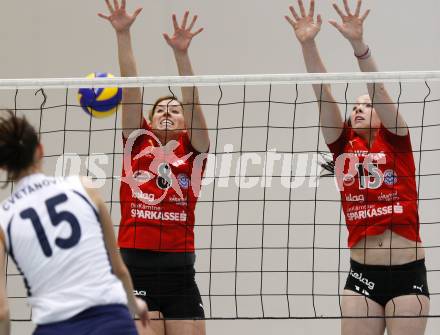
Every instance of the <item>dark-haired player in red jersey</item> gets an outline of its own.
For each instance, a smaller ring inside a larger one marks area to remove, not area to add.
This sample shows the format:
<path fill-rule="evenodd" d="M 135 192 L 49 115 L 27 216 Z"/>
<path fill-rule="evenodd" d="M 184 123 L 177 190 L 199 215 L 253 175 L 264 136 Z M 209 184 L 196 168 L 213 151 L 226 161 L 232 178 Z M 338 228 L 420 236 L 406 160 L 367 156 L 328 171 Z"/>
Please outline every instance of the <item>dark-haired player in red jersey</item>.
<path fill-rule="evenodd" d="M 345 124 L 329 85 L 314 85 L 315 94 L 320 103 L 320 125 L 326 142 L 335 158 L 335 172 L 341 193 L 343 207 L 349 234 L 348 245 L 351 249 L 351 265 L 342 300 L 342 334 L 371 335 L 383 334 L 386 328 L 389 334 L 407 335 L 424 334 L 429 308 L 429 297 L 424 260 L 424 250 L 420 241 L 415 168 L 408 127 L 390 97 L 383 83 L 367 85 L 369 95 L 359 96 L 348 120 Z M 300 13 L 290 6 L 292 17 L 286 16 L 300 42 L 308 72 L 319 73 L 326 72 L 314 39 L 321 29 L 322 19 L 319 15 L 314 20 L 314 1 L 311 0 L 309 12 L 305 10 L 302 0 L 298 0 Z M 370 48 L 363 40 L 363 23 L 369 13 L 360 14 L 361 1 L 359 0 L 353 14 L 348 4 L 348 0 L 344 0 L 345 13 L 334 3 L 335 9 L 343 22 L 329 21 L 351 43 L 360 68 L 363 72 L 377 72 Z"/>
<path fill-rule="evenodd" d="M 124 149 L 123 176 L 120 189 L 121 217 L 118 240 L 122 255 L 132 277 L 136 295 L 146 300 L 150 308 L 151 326 L 147 330 L 138 324 L 139 334 L 171 335 L 205 335 L 204 311 L 200 294 L 195 281 L 194 226 L 194 213 L 206 156 L 209 146 L 209 140 L 206 122 L 201 109 L 196 88 L 186 87 L 182 89 L 182 103 L 172 96 L 157 99 L 146 121 L 143 116 L 141 88 L 124 88 L 123 93 L 122 122 Z M 138 76 L 135 59 L 131 44 L 130 28 L 140 11 L 140 7 L 131 15 L 126 12 L 126 0 L 106 1 L 110 15 L 98 14 L 109 21 L 116 32 L 121 76 Z M 193 30 L 197 16 L 188 21 L 190 13 L 186 12 L 180 25 L 173 14 L 174 35 L 164 35 L 165 40 L 173 50 L 180 75 L 194 75 L 187 50 L 193 38 L 203 29 Z"/>

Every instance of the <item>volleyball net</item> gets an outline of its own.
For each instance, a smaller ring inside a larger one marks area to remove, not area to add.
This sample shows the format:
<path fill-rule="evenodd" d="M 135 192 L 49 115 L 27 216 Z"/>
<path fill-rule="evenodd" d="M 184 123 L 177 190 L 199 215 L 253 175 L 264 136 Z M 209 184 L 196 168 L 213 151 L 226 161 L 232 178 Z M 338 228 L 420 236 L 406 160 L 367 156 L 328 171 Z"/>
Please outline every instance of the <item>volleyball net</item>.
<path fill-rule="evenodd" d="M 341 318 L 341 296 L 348 273 L 350 252 L 347 246 L 347 234 L 339 193 L 333 178 L 326 178 L 329 153 L 319 127 L 319 103 L 312 91 L 311 84 L 331 83 L 337 103 L 347 119 L 357 96 L 366 93 L 366 82 L 385 82 L 390 93 L 409 126 L 415 160 L 421 235 L 427 256 L 426 260 L 431 297 L 430 317 L 440 316 L 440 233 L 440 145 L 438 139 L 440 128 L 440 72 L 408 72 L 390 73 L 372 73 L 230 76 L 160 77 L 76 79 L 0 80 L 0 105 L 26 117 L 36 127 L 45 150 L 44 172 L 60 176 L 79 174 L 91 176 L 110 209 L 117 234 L 120 218 L 119 195 L 122 167 L 121 111 L 102 119 L 92 118 L 83 111 L 76 97 L 79 87 L 142 87 L 144 117 L 158 96 L 172 95 L 180 98 L 180 86 L 197 86 L 208 125 L 211 145 L 196 211 L 195 232 L 196 260 L 196 278 L 203 300 L 207 319 L 321 318 Z M 12 321 L 31 321 L 31 311 L 26 302 L 26 291 L 21 277 L 12 262 L 7 261 L 7 287 Z M 13 183 L 1 191 L 2 199 L 10 195 L 14 188 Z"/>

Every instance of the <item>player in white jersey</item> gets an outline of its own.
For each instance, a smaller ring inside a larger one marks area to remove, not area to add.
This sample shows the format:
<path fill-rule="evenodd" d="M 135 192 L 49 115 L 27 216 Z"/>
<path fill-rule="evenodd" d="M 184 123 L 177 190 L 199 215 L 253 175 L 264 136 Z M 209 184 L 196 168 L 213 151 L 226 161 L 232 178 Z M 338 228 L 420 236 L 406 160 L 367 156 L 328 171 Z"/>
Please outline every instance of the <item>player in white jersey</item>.
<path fill-rule="evenodd" d="M 0 204 L 0 270 L 4 271 L 6 252 L 13 259 L 18 269 L 23 275 L 33 313 L 32 318 L 37 325 L 34 335 L 58 334 L 68 335 L 95 334 L 137 334 L 133 320 L 127 307 L 127 302 L 131 312 L 137 314 L 146 325 L 148 321 L 148 307 L 144 301 L 135 297 L 130 276 L 117 250 L 111 218 L 102 199 L 96 191 L 86 185 L 86 180 L 79 177 L 56 178 L 47 176 L 42 173 L 43 148 L 33 127 L 23 118 L 19 118 L 8 112 L 9 116 L 0 118 L 0 168 L 7 171 L 8 179 L 16 182 L 13 193 Z M 4 272 L 0 277 L 0 334 L 10 334 L 9 317 Z"/>

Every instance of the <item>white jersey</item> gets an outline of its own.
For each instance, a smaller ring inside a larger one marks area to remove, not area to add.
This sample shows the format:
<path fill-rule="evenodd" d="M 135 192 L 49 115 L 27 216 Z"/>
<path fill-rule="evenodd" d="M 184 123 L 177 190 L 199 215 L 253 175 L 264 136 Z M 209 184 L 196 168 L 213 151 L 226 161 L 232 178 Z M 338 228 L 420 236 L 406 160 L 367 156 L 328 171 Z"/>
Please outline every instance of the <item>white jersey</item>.
<path fill-rule="evenodd" d="M 85 190 L 78 176 L 63 178 L 48 177 L 43 174 L 34 174 L 21 179 L 11 196 L 0 204 L 0 224 L 5 236 L 7 250 L 24 276 L 25 284 L 28 290 L 29 302 L 33 309 L 32 318 L 36 324 L 45 324 L 65 320 L 92 306 L 120 303 L 127 304 L 127 298 L 121 282 L 112 272 L 110 261 L 104 243 L 102 230 L 97 210 Z"/>

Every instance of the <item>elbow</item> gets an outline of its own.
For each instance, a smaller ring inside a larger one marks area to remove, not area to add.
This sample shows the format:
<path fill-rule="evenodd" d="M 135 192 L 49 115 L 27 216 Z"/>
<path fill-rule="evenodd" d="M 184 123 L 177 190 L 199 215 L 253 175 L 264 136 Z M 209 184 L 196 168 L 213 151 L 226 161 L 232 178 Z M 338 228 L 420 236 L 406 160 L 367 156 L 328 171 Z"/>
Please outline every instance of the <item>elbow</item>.
<path fill-rule="evenodd" d="M 315 96 L 319 99 L 325 100 L 328 101 L 333 101 L 334 99 L 332 95 L 332 90 L 330 85 L 328 84 L 323 84 L 317 85 L 319 84 L 314 84 L 313 87 L 315 92 Z"/>
<path fill-rule="evenodd" d="M 377 83 L 376 86 L 376 91 L 377 89 L 378 93 L 382 93 L 381 94 L 386 92 L 385 84 L 383 83 Z"/>
<path fill-rule="evenodd" d="M 129 272 L 126 266 L 122 264 L 113 268 L 113 272 L 117 278 L 118 277 L 121 281 L 122 280 L 130 276 Z"/>
<path fill-rule="evenodd" d="M 385 84 L 383 83 L 376 83 L 368 87 L 372 88 L 371 89 L 370 92 L 370 96 L 380 96 L 384 94 L 386 94 L 387 90 L 386 92 Z"/>

